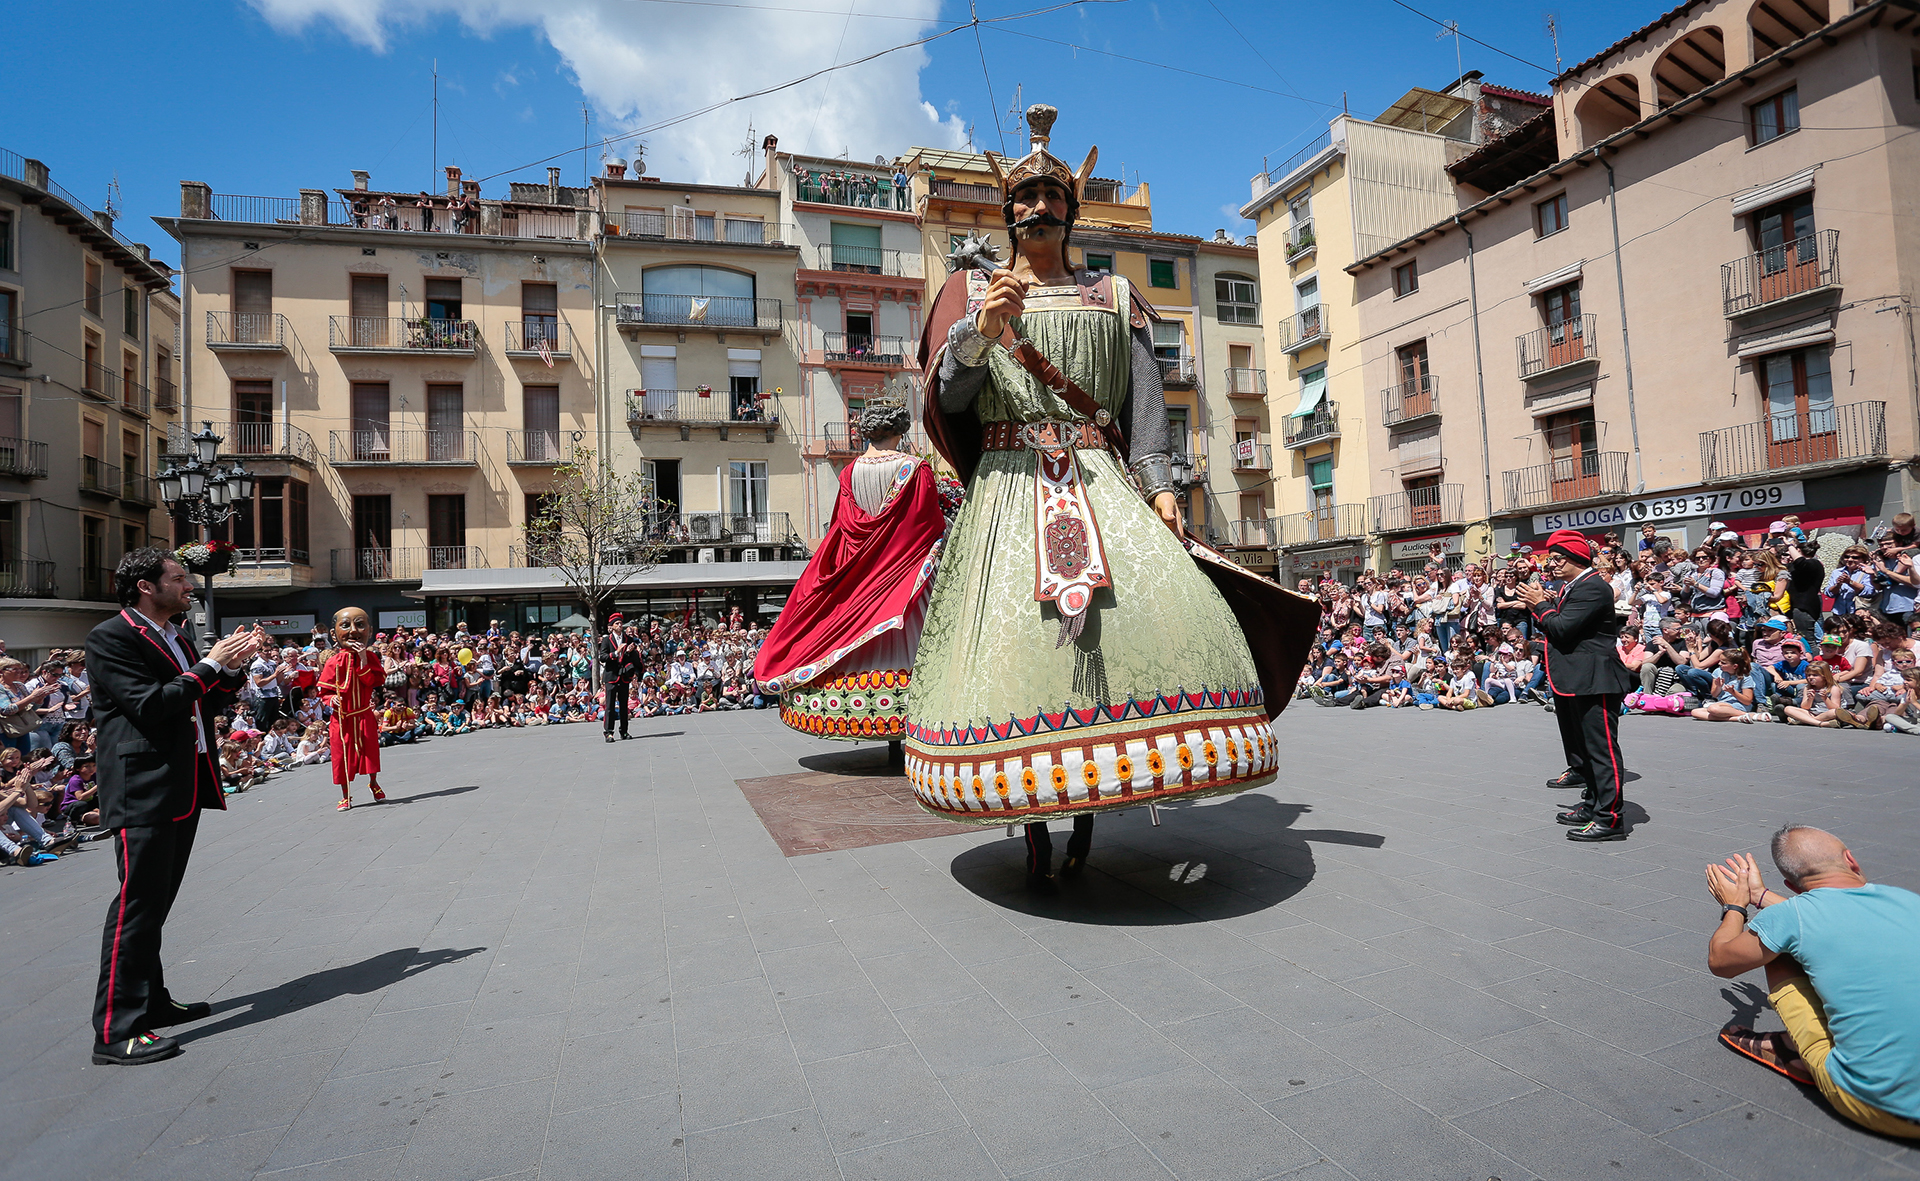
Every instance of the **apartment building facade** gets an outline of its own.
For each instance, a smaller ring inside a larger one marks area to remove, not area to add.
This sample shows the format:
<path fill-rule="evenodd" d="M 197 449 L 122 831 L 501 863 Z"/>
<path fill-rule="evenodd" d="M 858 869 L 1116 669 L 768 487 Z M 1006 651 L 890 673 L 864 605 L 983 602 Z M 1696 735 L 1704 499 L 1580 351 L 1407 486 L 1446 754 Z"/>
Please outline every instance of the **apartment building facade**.
<path fill-rule="evenodd" d="M 798 254 L 793 339 L 799 369 L 792 435 L 800 444 L 806 473 L 795 526 L 812 548 L 825 536 L 837 500 L 841 470 L 866 447 L 855 428 L 867 401 L 883 394 L 908 401 L 916 426 L 907 442 L 921 451 L 928 445 L 920 421 L 917 349 L 929 291 L 921 238 L 907 172 L 882 157 L 867 166 L 842 159 L 779 152 L 775 135 L 763 139 L 764 164 L 758 187 L 777 194 L 781 220 L 792 225 Z M 935 283 L 945 275 L 944 267 L 934 268 Z"/>
<path fill-rule="evenodd" d="M 113 610 L 112 571 L 123 554 L 166 536 L 151 475 L 178 405 L 178 305 L 172 293 L 173 272 L 117 229 L 110 213 L 93 209 L 54 180 L 48 164 L 0 149 L 0 621 L 13 655 L 26 657 L 83 643 L 88 630 Z"/>
<path fill-rule="evenodd" d="M 625 425 L 608 453 L 617 469 L 642 471 L 651 479 L 664 514 L 657 539 L 666 545 L 663 564 L 706 563 L 711 573 L 700 611 L 722 601 L 756 617 L 767 600 L 764 570 L 740 564 L 802 561 L 807 551 L 797 525 L 803 519 L 805 467 L 793 425 L 800 400 L 800 369 L 794 345 L 795 277 L 800 253 L 791 223 L 781 222 L 780 194 L 765 188 L 682 184 L 619 176 L 617 164 L 594 184 L 604 223 L 599 260 L 608 401 Z M 701 592 L 673 588 L 628 605 L 644 612 L 671 614 L 693 608 Z"/>
<path fill-rule="evenodd" d="M 242 462 L 256 475 L 254 499 L 215 531 L 240 549 L 233 571 L 216 580 L 216 609 L 223 619 L 262 618 L 294 635 L 348 603 L 366 608 L 378 625 L 485 623 L 451 602 L 423 606 L 419 587 L 437 571 L 509 566 L 524 558 L 522 531 L 558 465 L 595 442 L 600 422 L 594 315 L 593 217 L 582 190 L 549 185 L 514 185 L 508 199 L 481 201 L 476 184 L 449 167 L 444 193 L 375 190 L 366 172 L 355 172 L 353 186 L 285 198 L 214 195 L 205 184 L 183 182 L 180 217 L 155 219 L 179 240 L 183 265 L 184 403 L 173 451 L 187 451 L 186 434 L 211 422 L 222 458 Z M 495 604 L 515 627 L 542 622 L 539 604 Z M 194 528 L 175 522 L 182 542 Z"/>
<path fill-rule="evenodd" d="M 1207 433 L 1202 451 L 1207 458 L 1207 514 L 1212 539 L 1239 564 L 1271 576 L 1278 569 L 1277 524 L 1273 514 L 1276 443 L 1267 395 L 1266 350 L 1260 312 L 1263 292 L 1257 244 L 1235 242 L 1221 229 L 1212 238 L 1199 241 L 1195 256 L 1196 338 L 1192 364 Z"/>
<path fill-rule="evenodd" d="M 1368 501 L 1377 471 L 1389 467 L 1413 483 L 1415 500 L 1437 499 L 1445 460 L 1415 423 L 1410 434 L 1390 439 L 1369 428 L 1390 412 L 1358 360 L 1364 343 L 1355 284 L 1347 269 L 1354 261 L 1452 213 L 1458 204 L 1446 166 L 1546 104 L 1544 98 L 1484 85 L 1474 72 L 1438 92 L 1415 87 L 1373 121 L 1342 114 L 1294 157 L 1254 178 L 1252 199 L 1239 212 L 1257 223 L 1256 237 L 1273 288 L 1265 314 L 1267 355 L 1276 361 L 1269 387 L 1280 445 L 1275 474 L 1277 542 L 1285 554 L 1284 578 L 1334 577 L 1351 582 L 1400 531 L 1391 512 L 1379 517 Z"/>
<path fill-rule="evenodd" d="M 1752 537 L 1789 512 L 1808 525 L 1852 531 L 1915 505 L 1912 459 L 1920 445 L 1920 400 L 1911 317 L 1920 255 L 1920 172 L 1911 133 L 1920 123 L 1914 14 L 1879 2 L 1856 8 L 1703 0 L 1679 8 L 1559 77 L 1550 113 L 1452 165 L 1463 208 L 1351 265 L 1362 342 L 1357 360 L 1370 386 L 1402 391 L 1397 414 L 1369 427 L 1373 445 L 1393 452 L 1413 430 L 1432 435 L 1447 464 L 1440 507 L 1402 537 L 1426 525 L 1474 557 L 1539 540 L 1559 526 L 1632 534 L 1646 522 L 1687 545 L 1701 543 L 1714 520 Z M 1414 487 L 1397 472 L 1379 472 L 1372 490 L 1377 503 L 1404 503 Z M 1413 406 L 1410 381 L 1433 392 Z"/>

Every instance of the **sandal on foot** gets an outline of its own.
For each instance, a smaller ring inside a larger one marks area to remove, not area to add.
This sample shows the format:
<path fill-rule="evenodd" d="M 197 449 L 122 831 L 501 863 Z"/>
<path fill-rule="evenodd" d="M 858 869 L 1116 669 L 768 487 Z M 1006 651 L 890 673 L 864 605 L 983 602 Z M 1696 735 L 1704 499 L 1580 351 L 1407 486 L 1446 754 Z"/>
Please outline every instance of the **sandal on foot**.
<path fill-rule="evenodd" d="M 352 805 L 350 799 L 344 798 L 339 801 L 336 811 L 346 811 L 351 809 Z"/>
<path fill-rule="evenodd" d="M 1784 1062 L 1764 1056 L 1768 1052 L 1777 1053 L 1779 1033 L 1758 1033 L 1745 1027 L 1730 1024 L 1720 1032 L 1719 1039 L 1736 1052 L 1802 1085 L 1814 1086 L 1815 1082 L 1807 1065 L 1798 1055 Z"/>
<path fill-rule="evenodd" d="M 371 788 L 374 803 L 385 802 L 387 797 L 383 790 L 376 786 Z"/>

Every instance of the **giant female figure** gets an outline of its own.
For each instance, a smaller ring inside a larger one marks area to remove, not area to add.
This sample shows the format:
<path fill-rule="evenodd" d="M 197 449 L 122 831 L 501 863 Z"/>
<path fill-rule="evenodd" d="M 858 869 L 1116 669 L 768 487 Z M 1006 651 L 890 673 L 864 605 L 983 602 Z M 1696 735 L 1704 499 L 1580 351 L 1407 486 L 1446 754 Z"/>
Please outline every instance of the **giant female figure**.
<path fill-rule="evenodd" d="M 1318 616 L 1318 606 L 1240 569 L 1185 535 L 1173 479 L 1161 370 L 1151 348 L 1153 311 L 1123 277 L 1072 267 L 1066 244 L 1095 152 L 1077 173 L 1045 149 L 1056 111 L 1038 105 L 1027 112 L 1035 149 L 1001 176 L 1016 257 L 1010 267 L 990 271 L 960 257 L 931 310 L 920 350 L 928 381 L 926 424 L 935 445 L 969 485 L 932 593 L 908 706 L 906 757 L 909 779 L 923 807 L 958 821 L 983 825 L 1028 822 L 1028 872 L 1034 886 L 1052 888 L 1048 817 L 1074 817 L 1076 830 L 1061 872 L 1076 872 L 1086 856 L 1096 811 L 1241 791 L 1271 781 L 1280 760 L 1268 723 L 1289 698 Z"/>
<path fill-rule="evenodd" d="M 782 721 L 800 732 L 827 738 L 898 743 L 903 733 L 914 657 L 947 522 L 933 476 L 924 459 L 897 449 L 911 422 L 908 408 L 899 401 L 877 400 L 866 407 L 857 425 L 869 447 L 840 473 L 840 490 L 828 532 L 756 656 L 754 673 L 766 692 L 780 695 Z"/>

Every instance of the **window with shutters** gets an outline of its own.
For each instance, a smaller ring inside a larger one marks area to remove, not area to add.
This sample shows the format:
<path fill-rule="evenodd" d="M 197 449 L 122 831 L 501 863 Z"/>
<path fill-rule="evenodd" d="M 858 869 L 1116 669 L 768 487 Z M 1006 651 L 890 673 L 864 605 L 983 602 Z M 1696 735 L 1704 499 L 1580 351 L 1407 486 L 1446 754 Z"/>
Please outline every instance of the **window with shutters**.
<path fill-rule="evenodd" d="M 387 462 L 391 457 L 390 432 L 390 393 L 387 383 L 354 383 L 351 390 L 351 455 L 354 460 L 365 462 Z"/>
<path fill-rule="evenodd" d="M 123 329 L 125 334 L 137 337 L 140 333 L 141 291 L 131 285 L 122 288 L 122 311 Z"/>
<path fill-rule="evenodd" d="M 1561 193 L 1535 205 L 1536 237 L 1546 237 L 1565 229 L 1568 224 L 1568 202 L 1566 193 Z"/>
<path fill-rule="evenodd" d="M 537 350 L 542 340 L 546 341 L 549 352 L 559 351 L 557 304 L 557 286 L 553 283 L 523 282 L 521 286 L 522 312 L 522 349 Z"/>
<path fill-rule="evenodd" d="M 1149 286 L 1157 288 L 1177 288 L 1178 284 L 1176 260 L 1170 259 L 1149 259 Z"/>
<path fill-rule="evenodd" d="M 1164 361 L 1178 362 L 1184 341 L 1184 324 L 1177 320 L 1155 320 L 1152 326 L 1154 352 L 1157 357 Z"/>
<path fill-rule="evenodd" d="M 11 210 L 0 209 L 0 270 L 15 270 L 14 218 Z"/>
<path fill-rule="evenodd" d="M 432 462 L 460 462 L 468 459 L 464 426 L 464 389 L 458 384 L 432 384 L 427 387 L 427 461 Z"/>
<path fill-rule="evenodd" d="M 103 285 L 103 265 L 96 259 L 88 258 L 84 260 L 84 309 L 95 316 L 102 315 Z"/>
<path fill-rule="evenodd" d="M 388 275 L 354 275 L 350 277 L 349 336 L 351 344 L 357 347 L 375 347 L 389 344 L 390 326 L 387 319 L 389 303 Z"/>
<path fill-rule="evenodd" d="M 307 483 L 297 480 L 289 480 L 287 487 L 287 543 L 290 560 L 303 564 L 309 562 L 309 487 Z"/>
<path fill-rule="evenodd" d="M 768 511 L 768 464 L 763 461 L 735 461 L 728 463 L 728 504 L 730 513 L 736 515 L 757 515 Z"/>
<path fill-rule="evenodd" d="M 427 318 L 438 320 L 462 320 L 462 281 L 457 278 L 427 278 L 425 284 Z"/>
<path fill-rule="evenodd" d="M 234 270 L 232 274 L 232 297 L 230 338 L 236 343 L 265 343 L 274 340 L 271 321 L 273 306 L 272 272 L 263 270 Z"/>
<path fill-rule="evenodd" d="M 1392 269 L 1392 275 L 1396 299 L 1418 292 L 1419 286 L 1417 259 Z"/>
<path fill-rule="evenodd" d="M 560 423 L 558 387 L 552 385 L 532 386 L 523 386 L 523 421 L 524 459 L 535 462 L 557 462 L 562 458 L 559 435 Z"/>
<path fill-rule="evenodd" d="M 1090 253 L 1085 253 L 1085 268 L 1089 270 L 1111 272 L 1113 268 L 1113 257 L 1111 253 Z"/>

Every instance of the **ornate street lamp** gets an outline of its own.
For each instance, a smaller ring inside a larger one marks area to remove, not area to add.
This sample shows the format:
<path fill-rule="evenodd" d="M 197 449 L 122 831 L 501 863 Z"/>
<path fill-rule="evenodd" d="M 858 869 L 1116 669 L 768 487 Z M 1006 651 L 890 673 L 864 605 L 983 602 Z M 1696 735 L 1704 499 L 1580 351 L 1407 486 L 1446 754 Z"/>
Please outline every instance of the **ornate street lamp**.
<path fill-rule="evenodd" d="M 167 455 L 167 468 L 157 476 L 160 498 L 171 516 L 182 517 L 198 526 L 203 547 L 211 541 L 211 529 L 231 518 L 235 513 L 251 505 L 255 477 L 236 461 L 224 468 L 216 461 L 222 437 L 213 431 L 210 422 L 203 422 L 203 430 L 189 436 L 193 450 L 183 455 Z M 225 554 L 209 554 L 206 560 L 188 568 L 202 577 L 202 603 L 205 621 L 200 639 L 210 646 L 217 638 L 214 622 L 212 578 L 227 568 Z"/>

